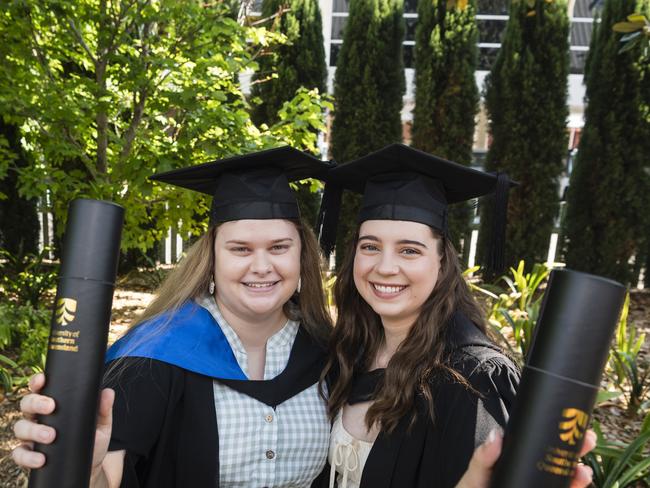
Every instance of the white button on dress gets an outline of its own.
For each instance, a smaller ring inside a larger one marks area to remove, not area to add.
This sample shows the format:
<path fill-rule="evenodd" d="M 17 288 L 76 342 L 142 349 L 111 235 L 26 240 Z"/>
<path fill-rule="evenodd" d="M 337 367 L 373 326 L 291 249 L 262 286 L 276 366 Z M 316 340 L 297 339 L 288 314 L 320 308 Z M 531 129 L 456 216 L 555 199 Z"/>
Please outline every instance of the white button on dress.
<path fill-rule="evenodd" d="M 213 389 L 219 439 L 219 487 L 224 488 L 261 487 L 280 488 L 309 488 L 312 482 L 321 472 L 325 464 L 329 438 L 330 424 L 327 414 L 325 401 L 320 397 L 317 383 L 277 406 L 275 410 L 261 402 L 214 380 Z M 300 324 L 290 319 L 285 326 L 267 341 L 264 380 L 272 379 L 282 372 L 288 363 L 291 350 Z M 242 371 L 247 374 L 247 354 L 237 335 L 224 319 L 212 297 L 206 297 L 198 302 L 212 314 L 224 333 Z"/>

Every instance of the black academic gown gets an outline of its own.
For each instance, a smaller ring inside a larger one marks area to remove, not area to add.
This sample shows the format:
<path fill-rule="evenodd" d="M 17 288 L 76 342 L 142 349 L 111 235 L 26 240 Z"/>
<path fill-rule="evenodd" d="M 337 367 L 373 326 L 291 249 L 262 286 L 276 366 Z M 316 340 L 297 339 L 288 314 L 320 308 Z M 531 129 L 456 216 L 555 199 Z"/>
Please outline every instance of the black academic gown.
<path fill-rule="evenodd" d="M 495 427 L 504 427 L 513 405 L 520 373 L 514 363 L 499 351 L 481 331 L 462 314 L 456 313 L 450 324 L 451 361 L 454 368 L 464 376 L 476 391 L 472 391 L 450 378 L 436 378 L 431 380 L 429 385 L 434 401 L 435 424 L 428 415 L 424 398 L 420 396 L 416 398 L 417 422 L 409 429 L 410 418 L 403 418 L 391 435 L 381 431 L 372 448 L 363 471 L 360 488 L 453 488 L 462 476 L 476 447 L 485 441 L 490 431 Z M 377 370 L 359 377 L 353 387 L 350 404 L 370 400 L 375 387 L 384 370 Z"/>
<path fill-rule="evenodd" d="M 211 488 L 219 487 L 219 442 L 213 393 L 212 378 L 191 372 L 175 365 L 153 359 L 129 357 L 120 359 L 119 374 L 111 374 L 104 385 L 117 391 L 113 413 L 113 428 L 109 451 L 126 450 L 122 488 Z M 217 380 L 231 387 L 274 407 L 317 382 L 324 363 L 325 351 L 317 345 L 301 327 L 297 335 L 285 370 L 273 380 L 261 381 Z M 319 487 L 321 482 L 317 480 L 314 485 Z"/>

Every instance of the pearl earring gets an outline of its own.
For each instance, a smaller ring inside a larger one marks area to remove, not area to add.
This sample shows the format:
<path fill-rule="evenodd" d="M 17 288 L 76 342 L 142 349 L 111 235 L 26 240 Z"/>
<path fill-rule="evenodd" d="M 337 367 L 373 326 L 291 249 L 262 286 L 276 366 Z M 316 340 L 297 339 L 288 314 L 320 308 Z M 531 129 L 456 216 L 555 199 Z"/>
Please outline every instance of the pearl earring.
<path fill-rule="evenodd" d="M 299 293 L 300 293 L 301 289 L 301 278 L 299 278 L 296 292 Z"/>
<path fill-rule="evenodd" d="M 210 283 L 209 284 L 209 293 L 210 295 L 214 295 L 215 289 L 215 284 L 214 280 L 211 279 Z"/>

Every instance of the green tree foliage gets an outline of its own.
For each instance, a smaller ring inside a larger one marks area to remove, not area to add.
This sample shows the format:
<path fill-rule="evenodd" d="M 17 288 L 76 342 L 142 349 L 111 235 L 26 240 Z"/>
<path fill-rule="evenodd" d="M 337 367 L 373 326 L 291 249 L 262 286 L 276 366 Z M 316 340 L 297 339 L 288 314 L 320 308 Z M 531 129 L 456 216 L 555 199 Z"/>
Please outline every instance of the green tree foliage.
<path fill-rule="evenodd" d="M 478 49 L 478 31 L 475 18 L 476 0 L 421 0 L 418 4 L 418 23 L 416 28 L 415 63 L 415 102 L 412 146 L 444 158 L 466 165 L 471 164 L 474 128 L 479 96 L 474 73 L 477 65 Z M 461 237 L 466 236 L 469 226 L 469 206 L 457 205 L 450 209 L 449 221 L 450 233 L 458 250 Z"/>
<path fill-rule="evenodd" d="M 301 91 L 296 98 L 282 107 L 279 121 L 269 128 L 258 129 L 250 120 L 250 108 L 239 86 L 239 75 L 243 70 L 257 68 L 255 57 L 279 37 L 263 28 L 245 27 L 234 21 L 227 6 L 219 2 L 154 0 L 81 0 L 76 2 L 27 0 L 19 2 L 4 2 L 0 8 L 0 59 L 4 60 L 0 80 L 0 104 L 20 123 L 25 145 L 36 162 L 20 172 L 21 191 L 28 197 L 43 195 L 49 189 L 58 230 L 62 232 L 68 201 L 80 196 L 113 200 L 127 207 L 123 247 L 144 250 L 152 246 L 169 226 L 179 227 L 181 234 L 201 232 L 206 224 L 195 217 L 208 210 L 205 197 L 148 182 L 147 177 L 153 173 L 288 142 L 307 150 L 315 150 L 314 128 L 323 128 L 320 98 L 315 92 Z"/>
<path fill-rule="evenodd" d="M 341 49 L 338 56 L 335 80 L 335 110 L 331 136 L 331 150 L 333 158 L 340 163 L 344 163 L 402 139 L 401 112 L 405 87 L 402 44 L 405 31 L 402 0 L 355 0 L 350 3 L 350 9 Z M 344 244 L 350 238 L 356 223 L 356 215 L 358 208 L 358 198 L 351 195 L 344 195 L 337 236 L 337 264 L 342 261 Z"/>
<path fill-rule="evenodd" d="M 567 265 L 572 268 L 610 277 L 625 282 L 629 280 L 631 271 L 630 258 L 644 242 L 647 247 L 649 195 L 648 174 L 650 147 L 650 53 L 640 44 L 624 52 L 620 52 L 622 35 L 613 31 L 612 26 L 634 12 L 648 15 L 650 11 L 650 0 L 605 0 L 600 23 L 595 24 L 585 74 L 587 106 L 585 114 L 585 125 L 569 187 L 566 232 L 568 240 L 566 257 Z"/>
<path fill-rule="evenodd" d="M 259 68 L 254 79 L 252 94 L 260 97 L 261 102 L 253 112 L 255 122 L 270 124 L 278 121 L 278 111 L 284 102 L 291 100 L 298 88 L 305 87 L 310 89 L 317 88 L 321 93 L 325 93 L 327 72 L 323 40 L 321 14 L 317 0 L 265 0 L 262 5 L 262 17 L 269 19 L 267 29 L 286 35 L 287 42 L 280 45 L 258 60 Z"/>
<path fill-rule="evenodd" d="M 259 69 L 255 76 L 251 95 L 259 97 L 260 102 L 253 111 L 253 121 L 259 125 L 276 123 L 279 117 L 278 111 L 284 103 L 292 99 L 299 88 L 318 89 L 319 93 L 326 93 L 327 70 L 322 29 L 322 20 L 318 0 L 265 0 L 262 4 L 262 17 L 268 20 L 266 29 L 283 34 L 286 38 L 286 43 L 278 45 L 264 56 L 259 57 Z M 303 217 L 315 226 L 320 198 L 316 192 L 311 191 L 310 185 L 304 184 L 298 188 L 297 196 Z"/>
<path fill-rule="evenodd" d="M 500 51 L 486 82 L 485 98 L 493 141 L 487 154 L 486 169 L 490 171 L 503 171 L 520 183 L 519 187 L 510 193 L 506 247 L 506 266 L 512 266 L 521 259 L 530 264 L 546 261 L 549 239 L 559 207 L 558 180 L 563 168 L 563 159 L 567 154 L 566 120 L 568 115 L 567 96 L 569 22 L 566 0 L 511 0 L 509 18 Z M 493 219 L 491 202 L 486 202 L 482 212 L 478 255 L 484 258 L 489 244 Z"/>
<path fill-rule="evenodd" d="M 39 225 L 37 215 L 35 199 L 28 199 L 23 197 L 18 190 L 18 171 L 29 165 L 28 155 L 20 145 L 20 134 L 17 126 L 2 120 L 0 115 L 0 146 L 4 140 L 5 159 L 12 162 L 12 168 L 0 182 L 0 194 L 5 195 L 0 200 L 0 247 L 14 255 L 23 255 L 37 252 Z"/>

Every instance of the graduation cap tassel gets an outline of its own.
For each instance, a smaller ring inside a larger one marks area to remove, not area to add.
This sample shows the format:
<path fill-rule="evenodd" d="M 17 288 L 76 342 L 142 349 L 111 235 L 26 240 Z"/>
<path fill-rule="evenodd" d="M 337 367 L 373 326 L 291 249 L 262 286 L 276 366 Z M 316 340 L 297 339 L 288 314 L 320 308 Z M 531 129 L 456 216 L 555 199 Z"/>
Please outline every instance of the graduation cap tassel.
<path fill-rule="evenodd" d="M 508 197 L 510 184 L 510 180 L 506 173 L 497 173 L 497 180 L 495 188 L 495 207 L 493 231 L 487 267 L 487 272 L 488 276 L 496 276 L 502 274 L 505 269 L 505 255 L 506 227 L 508 203 Z"/>
<path fill-rule="evenodd" d="M 328 182 L 325 186 L 317 223 L 317 228 L 319 232 L 319 239 L 322 250 L 327 259 L 334 249 L 336 240 L 336 233 L 341 204 L 342 194 L 342 187 L 334 183 Z"/>

